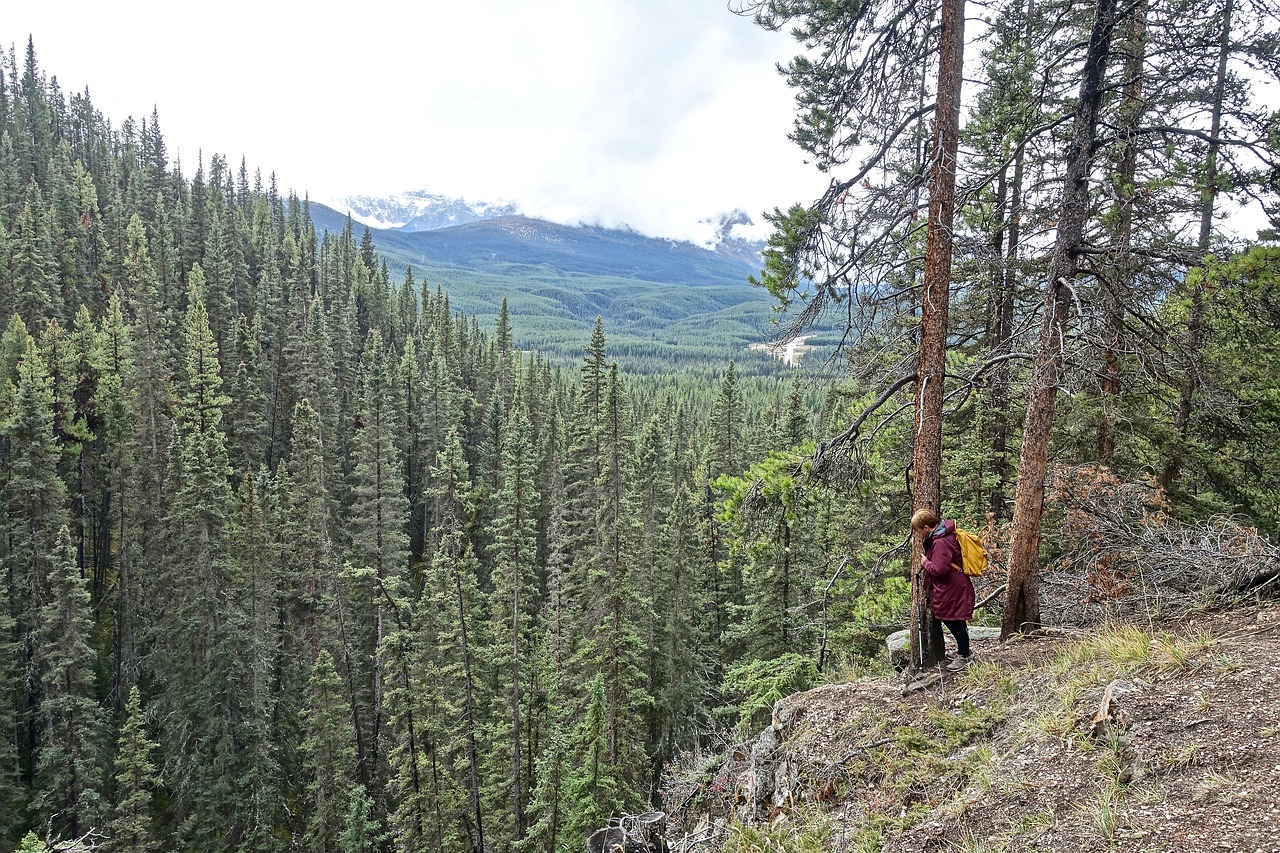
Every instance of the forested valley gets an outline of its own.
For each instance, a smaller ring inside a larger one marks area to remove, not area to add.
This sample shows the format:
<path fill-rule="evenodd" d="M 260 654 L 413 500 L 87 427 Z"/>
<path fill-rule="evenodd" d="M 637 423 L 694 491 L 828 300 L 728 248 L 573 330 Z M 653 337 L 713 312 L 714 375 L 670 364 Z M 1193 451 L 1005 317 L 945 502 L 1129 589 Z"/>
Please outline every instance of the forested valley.
<path fill-rule="evenodd" d="M 748 581 L 745 549 L 723 504 L 752 460 L 809 442 L 816 417 L 842 424 L 847 399 L 768 376 L 737 378 L 733 367 L 630 380 L 609 363 L 606 330 L 597 324 L 579 363 L 559 364 L 517 349 L 505 313 L 493 330 L 450 310 L 448 296 L 406 276 L 392 282 L 372 243 L 352 231 L 316 236 L 304 201 L 215 155 L 188 180 L 168 158 L 157 115 L 113 129 L 85 95 L 63 97 L 29 46 L 25 56 L 7 56 L 0 98 L 0 311 L 6 319 L 0 350 L 3 584 L 0 588 L 0 825 L 6 850 L 32 829 L 41 840 L 83 839 L 113 850 L 444 850 L 573 849 L 614 811 L 645 807 L 670 756 L 714 744 L 735 664 L 814 648 L 814 627 L 803 609 L 826 555 L 850 550 L 844 524 L 801 525 L 800 516 L 849 513 L 851 502 L 824 492 L 787 511 L 796 533 L 758 560 L 779 572 Z M 847 602 L 892 600 L 893 579 L 877 579 L 846 594 Z"/>
<path fill-rule="evenodd" d="M 948 12 L 925 4 L 765 4 L 751 10 L 768 29 L 791 25 L 811 52 L 784 70 L 801 97 L 794 139 L 825 170 L 842 175 L 815 205 L 776 212 L 759 282 L 782 304 L 801 304 L 798 328 L 832 314 L 843 319 L 842 376 L 820 382 L 794 371 L 738 373 L 733 363 L 628 377 L 610 360 L 607 327 L 599 321 L 575 363 L 520 348 L 518 326 L 504 310 L 492 330 L 450 308 L 448 292 L 387 267 L 367 231 L 317 234 L 305 201 L 242 161 L 170 162 L 157 113 L 113 126 L 84 93 L 66 95 L 38 63 L 34 45 L 0 54 L 0 733 L 0 850 L 223 851 L 570 851 L 612 815 L 653 808 L 672 765 L 693 766 L 762 722 L 781 695 L 882 664 L 883 639 L 911 613 L 909 515 L 923 500 L 979 528 L 1022 599 L 1005 605 L 1018 624 L 1096 615 L 1168 576 L 1172 540 L 1209 529 L 1263 541 L 1280 525 L 1280 249 L 1220 228 L 1224 199 L 1275 201 L 1277 124 L 1234 69 L 1276 74 L 1274 15 L 1259 5 L 1008 4 L 991 23 L 980 60 L 981 88 L 947 148 L 935 18 Z M 931 240 L 948 234 L 941 339 L 930 320 L 938 295 Z M 949 193 L 927 174 L 949 151 L 955 185 Z M 1045 431 L 1043 472 L 1022 437 Z M 930 420 L 937 464 L 920 453 Z M 927 364 L 928 340 L 946 345 Z"/>

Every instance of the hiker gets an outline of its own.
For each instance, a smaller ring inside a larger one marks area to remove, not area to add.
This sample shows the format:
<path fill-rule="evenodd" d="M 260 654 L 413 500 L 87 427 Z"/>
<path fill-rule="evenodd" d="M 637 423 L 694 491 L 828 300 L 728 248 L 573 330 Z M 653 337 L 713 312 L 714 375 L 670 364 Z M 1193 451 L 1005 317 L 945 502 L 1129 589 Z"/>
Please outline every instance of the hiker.
<path fill-rule="evenodd" d="M 911 522 L 913 532 L 923 536 L 923 591 L 931 590 L 930 601 L 934 619 L 931 625 L 931 644 L 936 649 L 944 649 L 942 625 L 946 626 L 956 640 L 957 656 L 946 665 L 947 671 L 960 672 L 972 662 L 967 622 L 972 616 L 975 605 L 975 592 L 970 578 L 958 568 L 962 563 L 961 549 L 956 534 L 956 523 L 951 520 L 940 520 L 936 513 L 924 508 L 913 515 Z"/>

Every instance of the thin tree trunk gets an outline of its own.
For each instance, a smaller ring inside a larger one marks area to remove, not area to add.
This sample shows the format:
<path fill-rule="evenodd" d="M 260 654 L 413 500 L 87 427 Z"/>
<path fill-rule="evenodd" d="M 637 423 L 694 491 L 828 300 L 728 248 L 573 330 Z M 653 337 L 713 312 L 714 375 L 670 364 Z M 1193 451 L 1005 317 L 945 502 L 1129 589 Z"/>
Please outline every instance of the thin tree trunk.
<path fill-rule="evenodd" d="M 1019 129 L 1013 160 L 1013 171 L 1007 187 L 1008 216 L 996 234 L 992 245 L 998 255 L 1001 251 L 1001 231 L 1007 232 L 1003 245 L 1003 262 L 1000 274 L 994 281 L 997 292 L 992 352 L 1003 355 L 1011 350 L 1016 296 L 1019 282 L 1018 262 L 1020 246 L 1026 152 L 1026 130 Z M 990 407 L 992 414 L 990 429 L 991 456 L 996 482 L 988 496 L 987 509 L 995 521 L 1006 517 L 1006 496 L 1010 480 L 1009 452 L 1008 443 L 1011 430 L 1011 369 L 1009 361 L 1002 361 L 994 370 L 990 387 Z M 1026 0 L 1023 40 L 1023 50 L 1030 49 L 1035 11 L 1035 0 Z M 1033 97 L 1028 85 L 1020 95 L 1029 100 Z"/>
<path fill-rule="evenodd" d="M 1115 401 L 1121 390 L 1119 359 L 1124 346 L 1123 304 L 1133 289 L 1136 272 L 1131 249 L 1134 199 L 1136 195 L 1134 183 L 1137 169 L 1138 143 L 1136 134 L 1144 109 L 1143 95 L 1147 1 L 1139 0 L 1133 10 L 1132 30 L 1125 49 L 1128 54 L 1124 68 L 1125 92 L 1120 112 L 1121 123 L 1120 132 L 1125 140 L 1118 171 L 1113 180 L 1116 195 L 1115 238 L 1117 257 L 1113 284 L 1103 286 L 1103 349 L 1099 383 L 1101 413 L 1096 444 L 1098 462 L 1108 463 L 1115 448 Z"/>
<path fill-rule="evenodd" d="M 939 511 L 941 500 L 941 438 L 950 273 L 951 269 L 960 101 L 964 43 L 964 0 L 944 0 L 942 6 L 936 110 L 922 298 L 913 461 L 913 508 Z M 941 657 L 943 649 L 933 648 L 929 630 L 912 630 L 912 660 L 926 667 Z M 917 604 L 926 595 L 920 584 L 922 551 L 917 542 L 912 551 L 912 598 Z M 927 607 L 912 607 L 912 614 L 918 619 L 931 620 Z"/>
<path fill-rule="evenodd" d="M 460 633 L 462 647 L 464 676 L 466 685 L 465 718 L 467 733 L 470 792 L 476 830 L 476 841 L 474 850 L 480 853 L 485 850 L 482 814 L 480 800 L 474 697 L 474 687 L 471 672 L 470 652 L 466 626 L 466 612 L 459 570 L 455 564 L 454 569 L 455 588 L 458 606 Z"/>
<path fill-rule="evenodd" d="M 413 699 L 415 695 L 406 660 L 406 653 L 402 652 L 400 656 L 401 677 L 405 692 L 406 702 L 409 706 L 407 712 L 407 734 L 409 746 L 409 758 L 411 783 L 415 804 L 413 810 L 413 819 L 416 838 L 425 839 L 421 810 L 421 776 L 419 768 L 418 745 L 413 713 Z M 439 790 L 437 785 L 433 799 L 438 809 L 439 801 Z M 437 829 L 440 824 L 437 820 Z"/>
<path fill-rule="evenodd" d="M 512 585 L 513 593 L 511 630 L 512 678 L 511 701 L 512 729 L 512 787 L 513 797 L 514 839 L 518 841 L 523 838 L 525 823 L 523 809 L 524 796 L 522 775 L 521 736 L 521 718 L 520 707 L 522 698 L 520 677 L 521 661 L 520 637 L 522 628 L 520 616 L 521 601 L 520 597 L 521 569 L 520 555 L 516 553 L 512 560 Z"/>
<path fill-rule="evenodd" d="M 1197 369 L 1198 355 L 1202 346 L 1204 313 L 1203 298 L 1203 285 L 1197 284 L 1192 288 L 1185 346 L 1186 372 L 1182 385 L 1174 424 L 1177 435 L 1173 449 L 1160 478 L 1161 487 L 1167 492 L 1174 487 L 1184 463 L 1195 394 L 1198 389 Z M 1203 255 L 1209 250 L 1218 179 L 1217 159 L 1220 146 L 1218 139 L 1221 127 L 1227 67 L 1230 50 L 1230 31 L 1234 8 L 1234 0 L 1225 0 L 1211 118 L 1210 142 L 1206 156 L 1198 248 Z"/>
<path fill-rule="evenodd" d="M 1038 554 L 1049 446 L 1060 374 L 1064 356 L 1065 327 L 1072 294 L 1072 281 L 1078 273 L 1078 255 L 1088 214 L 1089 168 L 1096 145 L 1096 128 L 1104 94 L 1104 77 L 1115 21 L 1116 0 L 1099 0 L 1085 57 L 1064 181 L 1062 207 L 1047 281 L 1044 314 L 1025 420 L 1019 465 L 1009 556 L 1008 589 L 1002 624 L 1002 638 L 1040 622 Z"/>
<path fill-rule="evenodd" d="M 1023 140 L 1019 140 L 1014 160 L 1012 181 L 1009 188 L 1007 234 L 1003 265 L 1003 275 L 998 297 L 995 328 L 995 353 L 1005 354 L 1011 351 L 1017 289 L 1019 280 L 1018 272 L 1026 152 Z M 1011 431 L 1011 363 L 1006 360 L 995 367 L 991 387 L 991 441 L 993 464 L 996 481 L 988 500 L 988 509 L 997 522 L 1006 516 L 1006 497 L 1010 483 L 1009 438 Z"/>

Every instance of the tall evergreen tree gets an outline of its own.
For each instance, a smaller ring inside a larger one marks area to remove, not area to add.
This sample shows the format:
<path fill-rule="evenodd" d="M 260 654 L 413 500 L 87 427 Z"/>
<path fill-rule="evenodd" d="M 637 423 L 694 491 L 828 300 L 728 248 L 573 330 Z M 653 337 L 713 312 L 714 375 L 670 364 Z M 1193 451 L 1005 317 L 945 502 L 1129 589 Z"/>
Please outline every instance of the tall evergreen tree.
<path fill-rule="evenodd" d="M 125 707 L 125 719 L 118 736 L 115 764 L 116 791 L 113 818 L 108 827 L 110 838 L 108 847 L 111 853 L 153 853 L 161 848 L 161 842 L 156 833 L 152 810 L 152 794 L 159 782 L 156 768 L 151 758 L 156 746 L 148 737 L 137 686 L 132 686 Z"/>
<path fill-rule="evenodd" d="M 497 513 L 492 534 L 494 558 L 491 604 L 491 633 L 493 645 L 488 655 L 495 687 L 495 705 L 486 755 L 488 833 L 489 843 L 501 846 L 520 841 L 527 827 L 526 811 L 532 783 L 523 745 L 528 715 L 532 622 L 537 606 L 535 595 L 537 494 L 533 482 L 534 452 L 527 412 L 517 404 L 505 428 L 502 452 L 502 483 L 497 498 Z"/>
<path fill-rule="evenodd" d="M 77 564 L 68 529 L 64 525 L 58 533 L 59 543 L 49 575 L 40 581 L 47 586 L 47 599 L 40 608 L 40 623 L 35 636 L 35 656 L 40 675 L 42 695 L 39 707 L 41 738 L 37 751 L 35 808 L 58 837 L 78 838 L 83 832 L 98 825 L 105 814 L 102 766 L 104 715 L 95 695 L 95 654 L 89 642 L 93 626 L 90 595 Z"/>
<path fill-rule="evenodd" d="M 21 653 L 13 696 L 18 760 L 26 779 L 34 775 L 38 744 L 35 739 L 42 691 L 41 668 L 32 655 L 37 646 L 36 634 L 43 618 L 46 584 L 63 570 L 61 531 L 67 526 L 66 488 L 58 472 L 59 449 L 54 432 L 55 405 L 52 384 L 34 341 L 23 333 L 21 323 L 14 323 L 6 334 L 9 345 L 24 344 L 25 350 L 16 367 L 16 378 L 2 430 L 9 455 L 4 500 L 7 532 L 2 553 L 13 621 L 13 634 Z M 77 805 L 78 790 L 59 803 Z"/>
<path fill-rule="evenodd" d="M 232 497 L 221 413 L 230 400 L 223 393 L 217 346 L 202 299 L 203 277 L 199 265 L 192 269 L 191 286 L 182 337 L 182 368 L 179 376 L 171 479 L 176 483 L 167 532 L 171 546 L 162 582 L 154 585 L 149 594 L 156 632 L 152 648 L 169 727 L 163 739 L 171 751 L 185 743 L 183 750 L 166 755 L 166 768 L 177 775 L 176 794 L 184 821 L 183 834 L 190 845 L 211 850 L 229 849 L 247 832 L 249 803 L 240 799 L 238 785 L 244 780 L 249 700 L 237 687 L 251 682 L 249 653 L 250 640 L 239 593 L 231 545 Z"/>
<path fill-rule="evenodd" d="M 45 204 L 39 187 L 33 183 L 29 187 L 25 204 L 12 228 L 11 242 L 11 254 L 8 261 L 8 270 L 14 310 L 21 316 L 30 328 L 40 328 L 48 316 L 61 316 L 62 306 L 57 284 L 56 265 L 53 255 Z"/>
<path fill-rule="evenodd" d="M 409 506 L 404 487 L 404 463 L 399 440 L 403 427 L 396 401 L 394 373 L 380 333 L 376 329 L 369 334 L 360 363 L 359 400 L 356 412 L 358 428 L 354 443 L 354 463 L 350 533 L 350 559 L 358 574 L 362 643 L 357 659 L 370 662 L 391 630 L 383 584 L 400 580 L 407 571 Z M 367 691 L 370 754 L 360 756 L 369 779 L 385 756 L 382 738 L 384 686 L 381 666 L 374 665 L 361 674 L 362 692 Z"/>
<path fill-rule="evenodd" d="M 306 716 L 306 738 L 303 744 L 309 775 L 308 796 L 309 806 L 304 848 L 311 853 L 337 853 L 342 850 L 339 840 L 346 827 L 352 789 L 356 786 L 354 738 L 349 715 L 342 699 L 343 689 L 331 656 L 323 649 L 316 659 L 309 682 Z"/>
<path fill-rule="evenodd" d="M 734 363 L 730 361 L 724 374 L 711 418 L 712 443 L 709 476 L 713 478 L 722 474 L 736 474 L 741 471 L 747 458 L 746 449 L 743 403 Z"/>

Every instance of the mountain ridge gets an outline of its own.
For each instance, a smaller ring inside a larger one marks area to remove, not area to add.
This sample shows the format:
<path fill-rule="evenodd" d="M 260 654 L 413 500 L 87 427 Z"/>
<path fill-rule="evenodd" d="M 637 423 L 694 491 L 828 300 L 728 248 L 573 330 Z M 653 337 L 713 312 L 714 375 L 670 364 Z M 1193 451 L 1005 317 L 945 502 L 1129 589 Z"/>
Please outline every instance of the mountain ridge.
<path fill-rule="evenodd" d="M 411 191 L 381 195 L 357 194 L 319 202 L 336 211 L 349 213 L 354 220 L 373 229 L 388 231 L 396 230 L 412 232 L 444 228 L 499 216 L 520 214 L 520 207 L 513 202 L 469 202 L 463 197 L 452 197 L 423 190 Z"/>
<path fill-rule="evenodd" d="M 395 280 L 411 268 L 416 283 L 448 292 L 452 306 L 485 322 L 495 321 L 504 302 L 521 346 L 574 357 L 598 316 L 605 323 L 614 349 L 632 370 L 655 369 L 661 364 L 697 362 L 722 365 L 732 358 L 771 371 L 776 363 L 767 355 L 749 352 L 748 346 L 770 338 L 775 305 L 767 294 L 747 281 L 760 267 L 736 240 L 727 240 L 719 252 L 684 241 L 648 237 L 635 231 L 589 226 L 564 225 L 520 215 L 502 215 L 427 231 L 369 229 L 374 245 Z M 353 218 L 321 203 L 309 202 L 310 217 L 318 232 L 362 231 Z"/>
<path fill-rule="evenodd" d="M 732 249 L 721 253 L 686 241 L 650 237 L 634 231 L 591 226 L 566 225 L 517 214 L 504 214 L 428 230 L 378 229 L 367 225 L 379 250 L 404 265 L 443 266 L 464 269 L 492 269 L 513 266 L 543 267 L 565 275 L 609 275 L 670 284 L 743 284 L 757 268 L 746 260 L 739 241 L 732 241 Z M 346 228 L 347 216 L 323 203 L 310 202 L 311 217 L 318 229 L 338 233 Z"/>
<path fill-rule="evenodd" d="M 338 212 L 350 215 L 354 221 L 376 230 L 414 232 L 434 230 L 507 216 L 522 216 L 568 227 L 599 228 L 640 234 L 659 240 L 674 239 L 715 251 L 722 250 L 753 263 L 765 246 L 765 242 L 740 233 L 756 226 L 750 215 L 739 207 L 700 220 L 698 226 L 708 234 L 704 239 L 672 238 L 668 235 L 646 234 L 626 225 L 609 226 L 591 222 L 559 222 L 527 213 L 519 203 L 511 201 L 469 201 L 464 197 L 450 196 L 421 189 L 382 195 L 360 194 L 344 196 L 328 200 L 321 198 L 313 201 Z"/>

